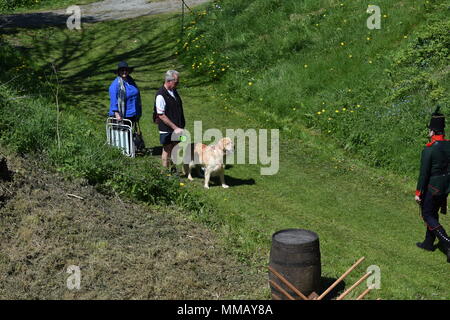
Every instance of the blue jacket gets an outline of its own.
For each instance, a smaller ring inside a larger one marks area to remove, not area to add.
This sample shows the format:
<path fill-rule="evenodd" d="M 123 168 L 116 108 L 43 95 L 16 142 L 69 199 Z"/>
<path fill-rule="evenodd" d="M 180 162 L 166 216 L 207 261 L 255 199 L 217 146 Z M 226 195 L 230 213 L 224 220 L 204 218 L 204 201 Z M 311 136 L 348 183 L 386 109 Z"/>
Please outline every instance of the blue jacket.
<path fill-rule="evenodd" d="M 142 115 L 142 106 L 140 92 L 137 86 L 132 78 L 129 75 L 125 81 L 124 81 L 126 93 L 125 108 L 125 113 L 124 117 L 129 118 L 136 116 L 139 117 Z M 119 84 L 119 77 L 117 77 L 112 83 L 109 88 L 110 101 L 110 105 L 109 116 L 114 116 L 114 112 L 119 112 L 118 101 L 118 96 L 120 87 Z"/>

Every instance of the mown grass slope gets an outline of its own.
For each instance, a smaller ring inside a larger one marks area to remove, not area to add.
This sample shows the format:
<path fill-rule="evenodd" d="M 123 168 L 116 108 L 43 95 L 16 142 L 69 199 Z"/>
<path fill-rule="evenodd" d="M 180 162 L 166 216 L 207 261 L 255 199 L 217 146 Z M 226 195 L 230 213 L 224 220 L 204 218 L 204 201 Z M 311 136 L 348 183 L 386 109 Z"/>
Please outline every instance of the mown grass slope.
<path fill-rule="evenodd" d="M 186 64 L 196 73 L 212 79 L 221 79 L 222 88 L 230 94 L 239 96 L 246 104 L 238 106 L 264 122 L 275 125 L 291 136 L 298 136 L 298 123 L 319 129 L 347 150 L 362 156 L 369 164 L 389 168 L 403 174 L 415 175 L 418 165 L 416 159 L 426 134 L 425 127 L 431 112 L 440 104 L 445 112 L 449 106 L 449 52 L 450 42 L 449 1 L 379 1 L 375 4 L 367 0 L 349 1 L 330 0 L 314 1 L 280 0 L 258 1 L 217 0 L 206 10 L 195 16 L 185 29 L 185 36 L 179 44 L 179 52 Z M 372 4 L 379 8 L 380 29 L 368 29 L 374 12 L 366 12 Z"/>

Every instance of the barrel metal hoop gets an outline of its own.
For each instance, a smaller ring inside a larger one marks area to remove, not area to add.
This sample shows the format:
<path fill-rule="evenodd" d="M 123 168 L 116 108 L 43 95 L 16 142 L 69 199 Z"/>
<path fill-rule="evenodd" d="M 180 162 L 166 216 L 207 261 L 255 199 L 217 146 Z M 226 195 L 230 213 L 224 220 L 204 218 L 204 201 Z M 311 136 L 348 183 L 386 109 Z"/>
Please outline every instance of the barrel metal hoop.
<path fill-rule="evenodd" d="M 282 267 L 306 267 L 320 265 L 320 259 L 314 259 L 312 260 L 308 260 L 301 262 L 289 262 L 273 260 L 272 259 L 272 263 Z"/>

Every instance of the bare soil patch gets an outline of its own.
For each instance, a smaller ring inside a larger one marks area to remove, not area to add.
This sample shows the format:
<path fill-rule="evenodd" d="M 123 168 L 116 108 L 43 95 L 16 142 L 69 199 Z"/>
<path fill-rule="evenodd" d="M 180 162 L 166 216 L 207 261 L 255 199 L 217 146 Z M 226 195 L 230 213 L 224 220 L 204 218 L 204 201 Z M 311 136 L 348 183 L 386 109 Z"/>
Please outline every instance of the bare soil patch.
<path fill-rule="evenodd" d="M 93 187 L 82 181 L 69 181 L 60 175 L 45 170 L 43 165 L 35 160 L 20 158 L 0 150 L 0 158 L 6 158 L 7 170 L 11 179 L 0 179 L 0 299 L 235 299 L 239 298 L 256 299 L 255 292 L 266 284 L 266 275 L 256 274 L 225 251 L 210 230 L 191 221 L 184 214 L 175 208 L 157 209 L 99 193 Z M 71 265 L 79 266 L 81 271 L 81 290 L 69 290 L 67 286 L 67 268 Z"/>

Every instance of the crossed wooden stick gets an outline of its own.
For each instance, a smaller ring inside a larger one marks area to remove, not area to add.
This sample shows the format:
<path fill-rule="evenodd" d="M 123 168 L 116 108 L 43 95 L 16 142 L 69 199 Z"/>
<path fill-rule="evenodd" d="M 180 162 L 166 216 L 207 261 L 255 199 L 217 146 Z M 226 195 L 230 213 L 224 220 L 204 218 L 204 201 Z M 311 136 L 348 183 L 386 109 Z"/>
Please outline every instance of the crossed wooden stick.
<path fill-rule="evenodd" d="M 293 285 L 285 278 L 273 268 L 270 266 L 268 267 L 271 272 L 283 283 L 303 300 L 321 300 L 343 280 L 353 270 L 363 261 L 364 261 L 365 257 L 362 257 L 354 264 L 344 273 L 327 289 L 319 296 L 316 292 L 311 293 L 308 297 L 302 293 Z M 351 292 L 355 288 L 372 274 L 372 271 L 365 274 L 349 288 L 342 293 L 336 300 L 341 300 Z M 297 300 L 285 290 L 281 286 L 275 282 L 269 279 L 269 283 L 280 292 L 290 300 Z M 360 300 L 369 293 L 372 289 L 372 287 L 369 287 L 361 294 L 355 300 Z M 282 300 L 276 293 L 272 293 L 273 298 L 276 300 Z"/>

